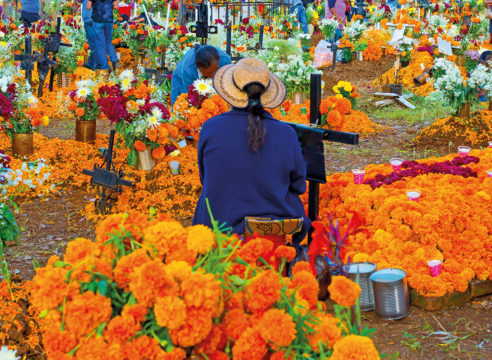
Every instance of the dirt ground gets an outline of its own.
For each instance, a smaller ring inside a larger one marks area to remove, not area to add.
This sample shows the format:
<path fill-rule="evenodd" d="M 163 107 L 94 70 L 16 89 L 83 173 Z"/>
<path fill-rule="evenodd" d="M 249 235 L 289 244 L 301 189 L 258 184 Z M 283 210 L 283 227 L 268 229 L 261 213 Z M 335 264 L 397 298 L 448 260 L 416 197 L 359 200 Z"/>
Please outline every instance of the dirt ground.
<path fill-rule="evenodd" d="M 378 350 L 390 359 L 492 359 L 492 296 L 488 295 L 459 307 L 438 312 L 431 312 L 412 306 L 408 317 L 395 321 L 382 320 L 372 311 L 363 314 L 363 322 L 376 330 L 374 340 Z M 30 279 L 34 276 L 33 263 L 39 263 L 42 267 L 51 255 L 62 254 L 68 241 L 78 237 L 94 238 L 94 227 L 81 215 L 81 211 L 94 195 L 82 189 L 78 189 L 18 204 L 21 209 L 15 214 L 21 230 L 19 245 L 10 247 L 7 256 L 13 272 L 25 280 Z M 325 149 L 327 174 L 346 171 L 373 163 L 387 162 L 391 157 L 400 156 L 409 159 L 429 156 L 428 153 L 416 151 L 406 146 L 426 124 L 422 123 L 409 125 L 402 119 L 390 119 L 370 117 L 374 121 L 387 129 L 373 136 L 362 138 L 358 147 L 332 143 L 326 145 Z M 374 79 L 392 66 L 393 58 L 385 58 L 379 62 L 362 62 L 354 61 L 349 64 L 336 66 L 335 71 L 324 71 L 325 91 L 330 91 L 331 87 L 342 79 L 357 84 L 363 102 L 379 89 L 369 85 Z M 74 121 L 68 119 L 60 120 L 52 119 L 49 127 L 41 129 L 43 134 L 50 137 L 73 138 L 74 130 Z M 100 121 L 98 125 L 98 133 L 109 133 L 110 124 Z M 440 340 L 438 331 L 444 331 L 450 335 L 446 341 Z M 436 154 L 441 155 L 447 152 L 444 148 Z M 366 111 L 363 105 L 361 110 Z"/>

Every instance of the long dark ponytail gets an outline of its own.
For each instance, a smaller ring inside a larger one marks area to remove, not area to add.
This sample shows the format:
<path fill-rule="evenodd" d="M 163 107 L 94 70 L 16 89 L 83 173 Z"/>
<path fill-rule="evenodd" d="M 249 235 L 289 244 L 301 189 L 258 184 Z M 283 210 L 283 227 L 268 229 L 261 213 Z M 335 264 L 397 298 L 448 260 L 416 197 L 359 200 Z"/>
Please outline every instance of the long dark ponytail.
<path fill-rule="evenodd" d="M 264 86 L 255 83 L 249 85 L 244 89 L 248 96 L 248 103 L 247 110 L 249 111 L 248 122 L 248 141 L 252 151 L 256 153 L 258 152 L 264 143 L 266 132 L 263 121 L 264 109 L 261 103 L 261 96 L 265 90 Z"/>

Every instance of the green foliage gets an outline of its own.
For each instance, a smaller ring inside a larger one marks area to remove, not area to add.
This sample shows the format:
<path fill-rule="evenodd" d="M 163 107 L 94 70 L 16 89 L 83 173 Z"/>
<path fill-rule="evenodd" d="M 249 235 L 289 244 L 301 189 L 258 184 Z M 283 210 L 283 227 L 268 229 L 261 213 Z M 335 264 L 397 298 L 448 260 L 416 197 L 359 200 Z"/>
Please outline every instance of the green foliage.
<path fill-rule="evenodd" d="M 302 50 L 298 48 L 298 44 L 296 41 L 280 40 L 274 39 L 276 40 L 270 40 L 266 42 L 264 46 L 269 49 L 275 54 L 282 57 L 286 58 L 291 55 L 302 55 Z"/>

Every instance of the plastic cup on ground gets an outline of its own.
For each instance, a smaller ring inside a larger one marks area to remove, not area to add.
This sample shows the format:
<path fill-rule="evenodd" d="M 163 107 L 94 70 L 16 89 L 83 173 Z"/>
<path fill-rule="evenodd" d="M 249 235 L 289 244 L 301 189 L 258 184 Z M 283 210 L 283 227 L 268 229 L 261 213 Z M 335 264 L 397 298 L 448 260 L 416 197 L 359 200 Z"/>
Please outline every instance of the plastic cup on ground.
<path fill-rule="evenodd" d="M 169 164 L 170 164 L 171 172 L 174 176 L 175 175 L 179 173 L 179 162 L 177 161 L 170 161 Z"/>
<path fill-rule="evenodd" d="M 186 147 L 188 145 L 186 139 L 184 139 L 182 140 L 178 143 L 178 145 L 181 149 L 182 148 Z"/>
<path fill-rule="evenodd" d="M 439 260 L 430 260 L 432 261 L 428 261 L 429 271 L 430 269 L 431 276 L 436 277 L 441 273 L 441 261 Z"/>
<path fill-rule="evenodd" d="M 419 198 L 421 194 L 421 191 L 415 189 L 411 189 L 406 191 L 407 196 L 410 201 L 418 201 Z"/>
<path fill-rule="evenodd" d="M 458 147 L 459 155 L 463 157 L 465 156 L 469 156 L 468 155 L 471 150 L 471 148 L 466 146 L 460 146 Z"/>
<path fill-rule="evenodd" d="M 487 173 L 488 177 L 492 177 L 492 168 L 491 170 L 487 170 Z"/>
<path fill-rule="evenodd" d="M 354 183 L 357 184 L 362 184 L 363 182 L 365 171 L 366 170 L 358 169 L 354 169 L 352 170 L 354 177 Z"/>
<path fill-rule="evenodd" d="M 402 166 L 403 160 L 399 158 L 392 158 L 391 160 L 390 158 L 390 163 L 394 171 L 400 171 Z"/>
<path fill-rule="evenodd" d="M 489 148 L 492 148 L 492 141 L 490 141 L 488 142 Z"/>

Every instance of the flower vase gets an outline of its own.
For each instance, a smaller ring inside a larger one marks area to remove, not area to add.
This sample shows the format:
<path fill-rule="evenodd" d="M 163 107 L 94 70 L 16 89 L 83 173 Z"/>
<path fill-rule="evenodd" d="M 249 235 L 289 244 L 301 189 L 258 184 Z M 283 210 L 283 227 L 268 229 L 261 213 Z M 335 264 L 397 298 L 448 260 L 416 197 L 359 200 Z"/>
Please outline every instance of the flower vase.
<path fill-rule="evenodd" d="M 492 100 L 489 100 L 488 109 L 490 111 L 492 111 Z"/>
<path fill-rule="evenodd" d="M 356 57 L 358 61 L 364 61 L 363 54 L 363 52 L 361 51 L 357 51 L 356 53 Z"/>
<path fill-rule="evenodd" d="M 466 57 L 463 55 L 458 55 L 456 59 L 456 64 L 459 66 L 463 67 L 465 65 Z"/>
<path fill-rule="evenodd" d="M 303 104 L 306 100 L 306 96 L 305 94 L 300 92 L 295 92 L 293 96 L 293 103 L 297 105 L 299 105 Z"/>
<path fill-rule="evenodd" d="M 142 151 L 136 151 L 137 155 L 136 159 L 135 168 L 137 170 L 149 171 L 153 169 L 153 168 L 156 164 L 156 162 L 152 155 L 152 149 L 150 148 L 146 148 L 146 150 Z"/>
<path fill-rule="evenodd" d="M 457 111 L 457 116 L 463 118 L 469 118 L 470 116 L 470 102 L 466 102 L 462 104 L 461 105 Z"/>
<path fill-rule="evenodd" d="M 71 86 L 72 80 L 72 79 L 69 75 L 64 72 L 57 74 L 57 86 L 60 88 L 65 88 Z"/>
<path fill-rule="evenodd" d="M 409 60 L 401 60 L 400 62 L 401 68 L 404 68 L 408 66 L 410 62 Z"/>
<path fill-rule="evenodd" d="M 80 120 L 76 119 L 75 136 L 75 140 L 81 142 L 93 144 L 95 143 L 96 135 L 96 130 L 97 120 Z"/>
<path fill-rule="evenodd" d="M 33 133 L 28 133 L 26 134 L 13 134 L 11 140 L 12 138 L 12 155 L 17 157 L 21 157 L 30 155 L 34 153 L 33 138 Z"/>

